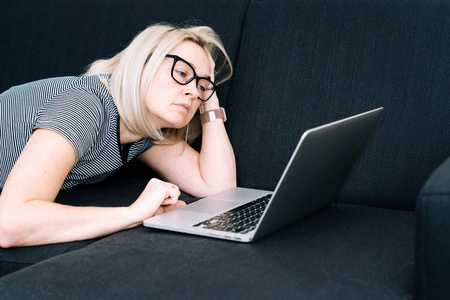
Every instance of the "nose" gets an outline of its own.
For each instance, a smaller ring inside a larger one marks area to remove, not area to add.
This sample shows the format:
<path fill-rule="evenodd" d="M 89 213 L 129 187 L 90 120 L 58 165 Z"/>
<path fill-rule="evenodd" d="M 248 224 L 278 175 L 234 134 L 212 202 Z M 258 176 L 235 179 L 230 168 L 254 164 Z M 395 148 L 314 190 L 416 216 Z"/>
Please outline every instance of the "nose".
<path fill-rule="evenodd" d="M 187 95 L 188 95 L 194 98 L 198 98 L 199 97 L 199 93 L 197 87 L 197 80 L 194 79 L 188 84 L 184 86 L 184 94 Z"/>

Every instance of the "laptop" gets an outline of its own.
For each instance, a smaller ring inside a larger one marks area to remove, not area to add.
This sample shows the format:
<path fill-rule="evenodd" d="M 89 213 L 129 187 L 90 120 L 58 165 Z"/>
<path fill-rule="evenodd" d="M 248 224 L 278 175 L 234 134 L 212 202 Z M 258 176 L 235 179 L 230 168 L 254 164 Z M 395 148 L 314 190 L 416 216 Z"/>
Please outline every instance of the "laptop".
<path fill-rule="evenodd" d="M 253 242 L 288 225 L 317 212 L 331 205 L 334 200 L 338 198 L 340 191 L 365 145 L 372 133 L 383 111 L 383 107 L 308 130 L 301 137 L 274 191 L 268 191 L 237 187 L 212 195 L 180 208 L 148 219 L 144 221 L 144 226 L 165 230 L 243 242 Z"/>

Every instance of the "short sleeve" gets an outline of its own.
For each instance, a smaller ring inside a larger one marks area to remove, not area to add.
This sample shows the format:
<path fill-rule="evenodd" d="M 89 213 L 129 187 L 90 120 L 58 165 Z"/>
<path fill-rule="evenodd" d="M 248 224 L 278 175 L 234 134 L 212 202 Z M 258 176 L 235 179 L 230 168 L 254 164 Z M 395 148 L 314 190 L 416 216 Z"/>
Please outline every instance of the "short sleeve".
<path fill-rule="evenodd" d="M 144 138 L 140 141 L 138 150 L 136 156 L 138 156 L 150 149 L 154 144 L 152 140 L 148 137 Z"/>
<path fill-rule="evenodd" d="M 51 98 L 43 107 L 39 112 L 35 123 L 33 129 L 43 128 L 52 130 L 62 135 L 71 143 L 75 150 L 78 161 L 94 144 L 99 134 L 105 115 L 104 110 L 98 97 L 93 93 L 78 87 L 73 87 Z"/>

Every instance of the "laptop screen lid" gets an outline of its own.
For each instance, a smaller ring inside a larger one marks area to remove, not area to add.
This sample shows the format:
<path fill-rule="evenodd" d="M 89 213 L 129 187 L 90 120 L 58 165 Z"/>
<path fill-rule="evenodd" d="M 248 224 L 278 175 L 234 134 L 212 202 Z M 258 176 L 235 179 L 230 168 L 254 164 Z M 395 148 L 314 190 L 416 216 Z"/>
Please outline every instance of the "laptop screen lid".
<path fill-rule="evenodd" d="M 252 240 L 256 240 L 311 214 L 329 206 L 339 195 L 340 191 L 380 118 L 383 111 L 383 107 L 308 130 L 302 136 L 275 189 L 273 196 L 260 221 Z"/>

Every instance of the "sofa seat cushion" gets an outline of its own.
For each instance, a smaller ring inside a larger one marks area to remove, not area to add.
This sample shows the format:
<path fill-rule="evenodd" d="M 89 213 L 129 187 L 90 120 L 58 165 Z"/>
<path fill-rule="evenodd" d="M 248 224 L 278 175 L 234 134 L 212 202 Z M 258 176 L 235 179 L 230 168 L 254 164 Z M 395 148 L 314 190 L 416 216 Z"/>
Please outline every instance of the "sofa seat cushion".
<path fill-rule="evenodd" d="M 95 241 L 96 239 L 74 242 L 38 246 L 13 248 L 5 249 L 0 248 L 0 276 L 11 273 L 39 262 L 61 254 L 85 247 Z"/>
<path fill-rule="evenodd" d="M 208 298 L 231 299 L 235 298 L 256 299 L 268 298 L 337 299 L 398 299 L 411 298 L 414 286 L 414 212 L 340 204 L 336 204 L 312 216 L 287 227 L 252 244 L 246 244 L 168 232 L 141 227 L 114 234 L 82 249 L 59 256 L 6 276 L 0 278 L 0 293 L 7 298 L 34 298 L 63 297 L 67 295 L 77 298 L 188 298 L 203 299 Z"/>

